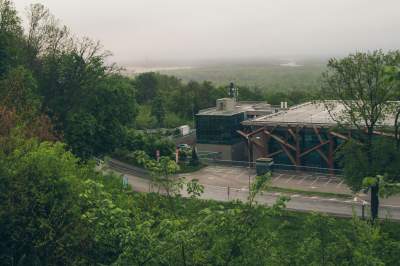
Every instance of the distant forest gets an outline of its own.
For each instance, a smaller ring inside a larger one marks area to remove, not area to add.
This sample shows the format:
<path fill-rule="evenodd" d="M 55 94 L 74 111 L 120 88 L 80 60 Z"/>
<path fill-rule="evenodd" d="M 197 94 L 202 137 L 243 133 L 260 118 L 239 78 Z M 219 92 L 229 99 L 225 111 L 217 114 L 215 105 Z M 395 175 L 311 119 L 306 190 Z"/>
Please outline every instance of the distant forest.
<path fill-rule="evenodd" d="M 322 72 L 326 70 L 326 61 L 319 61 L 311 60 L 299 63 L 299 66 L 281 66 L 279 62 L 267 64 L 260 64 L 256 63 L 252 64 L 224 64 L 196 67 L 187 69 L 165 70 L 161 70 L 160 73 L 175 76 L 187 82 L 191 80 L 200 82 L 205 80 L 209 81 L 218 86 L 223 86 L 229 82 L 233 82 L 239 86 L 257 88 L 265 92 L 275 92 L 277 91 L 284 92 L 292 90 L 309 91 L 316 91 L 319 87 L 319 79 Z"/>

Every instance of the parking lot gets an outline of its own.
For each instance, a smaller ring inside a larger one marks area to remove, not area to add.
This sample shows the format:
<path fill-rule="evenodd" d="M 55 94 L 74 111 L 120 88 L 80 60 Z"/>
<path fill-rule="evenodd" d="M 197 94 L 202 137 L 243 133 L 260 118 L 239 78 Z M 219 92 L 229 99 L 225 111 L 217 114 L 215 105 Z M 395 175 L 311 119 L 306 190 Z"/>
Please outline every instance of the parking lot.
<path fill-rule="evenodd" d="M 274 172 L 272 178 L 271 186 L 278 187 L 311 191 L 328 192 L 346 194 L 351 194 L 351 192 L 341 179 L 335 176 L 326 174 L 302 172 L 300 171 L 288 171 L 280 170 Z M 202 183 L 217 186 L 237 188 L 248 188 L 249 182 L 253 180 L 256 174 L 254 169 L 250 169 L 246 167 L 218 166 L 208 166 L 196 172 L 182 175 L 191 179 L 195 178 L 200 180 Z"/>
<path fill-rule="evenodd" d="M 301 172 L 289 171 L 281 171 L 273 173 L 272 185 L 277 187 L 290 188 L 311 191 L 327 192 L 336 193 L 347 194 L 351 194 L 351 192 L 347 186 L 344 183 L 342 179 L 336 176 L 332 175 L 316 173 Z"/>

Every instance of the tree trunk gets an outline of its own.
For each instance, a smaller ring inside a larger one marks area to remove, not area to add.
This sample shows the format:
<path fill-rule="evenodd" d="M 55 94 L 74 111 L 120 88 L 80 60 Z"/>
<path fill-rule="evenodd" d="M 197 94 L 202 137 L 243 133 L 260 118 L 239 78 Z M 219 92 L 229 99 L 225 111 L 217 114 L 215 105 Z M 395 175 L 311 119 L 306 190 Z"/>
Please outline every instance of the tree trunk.
<path fill-rule="evenodd" d="M 377 182 L 377 184 L 371 187 L 371 197 L 370 201 L 371 207 L 371 216 L 373 222 L 376 218 L 378 218 L 379 200 L 379 193 L 378 195 L 379 189 L 379 185 Z M 368 175 L 372 175 L 372 169 L 371 169 L 373 158 L 372 150 L 373 132 L 374 131 L 373 127 L 369 127 L 367 130 L 367 149 L 368 171 Z"/>
<path fill-rule="evenodd" d="M 379 189 L 379 185 L 377 182 L 377 184 L 371 187 L 371 217 L 374 222 L 377 217 L 378 219 L 379 201 L 379 194 L 378 196 Z"/>
<path fill-rule="evenodd" d="M 395 134 L 396 146 L 398 150 L 400 147 L 400 141 L 399 130 L 399 126 L 398 122 L 400 114 L 400 110 L 398 110 L 395 117 L 394 128 L 395 128 L 395 132 L 394 136 Z"/>
<path fill-rule="evenodd" d="M 367 152 L 368 168 L 369 166 L 368 172 L 369 176 L 371 174 L 372 158 L 372 148 L 373 130 L 375 130 L 371 127 L 368 127 L 367 130 L 367 142 L 366 144 Z"/>

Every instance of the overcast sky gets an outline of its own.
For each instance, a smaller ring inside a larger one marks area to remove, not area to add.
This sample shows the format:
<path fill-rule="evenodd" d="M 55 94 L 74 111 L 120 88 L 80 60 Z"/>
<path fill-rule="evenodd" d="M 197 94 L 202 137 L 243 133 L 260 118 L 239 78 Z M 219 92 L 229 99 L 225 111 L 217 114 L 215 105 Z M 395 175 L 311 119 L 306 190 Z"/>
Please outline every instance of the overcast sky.
<path fill-rule="evenodd" d="M 39 2 L 50 8 L 51 12 L 78 35 L 84 35 L 101 41 L 106 48 L 113 52 L 115 60 L 120 62 L 149 60 L 190 59 L 273 57 L 336 55 L 345 54 L 356 50 L 389 49 L 400 49 L 400 0 L 395 0 L 44 0 Z M 21 15 L 25 15 L 25 9 L 33 0 L 13 0 Z"/>

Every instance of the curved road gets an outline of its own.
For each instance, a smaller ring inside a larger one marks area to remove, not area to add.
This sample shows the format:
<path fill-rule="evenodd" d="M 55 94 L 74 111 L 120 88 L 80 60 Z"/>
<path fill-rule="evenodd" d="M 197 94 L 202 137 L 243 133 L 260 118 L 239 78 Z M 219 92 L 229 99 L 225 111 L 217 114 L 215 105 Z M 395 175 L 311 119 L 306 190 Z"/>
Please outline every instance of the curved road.
<path fill-rule="evenodd" d="M 288 209 L 308 212 L 313 211 L 325 213 L 337 216 L 351 217 L 354 213 L 361 217 L 362 205 L 359 201 L 346 200 L 334 198 L 330 198 L 314 197 L 298 195 L 291 195 L 290 200 L 286 205 Z M 222 201 L 237 200 L 246 201 L 248 196 L 248 188 L 231 188 L 207 184 L 201 180 L 200 181 L 204 187 L 204 192 L 200 198 L 202 199 Z M 147 192 L 154 191 L 151 185 L 151 181 L 144 177 L 139 177 L 130 170 L 124 167 L 111 167 L 115 171 L 121 173 L 128 179 L 128 183 L 132 186 L 133 190 L 139 192 Z M 400 220 L 400 206 L 385 205 L 381 205 L 379 214 L 380 218 L 385 218 L 397 220 Z M 273 205 L 281 193 L 271 192 L 263 192 L 262 194 L 258 195 L 256 199 L 258 203 L 268 205 Z M 182 189 L 181 193 L 183 197 L 189 197 L 185 189 Z M 365 206 L 366 215 L 368 215 L 369 210 L 369 206 Z"/>

